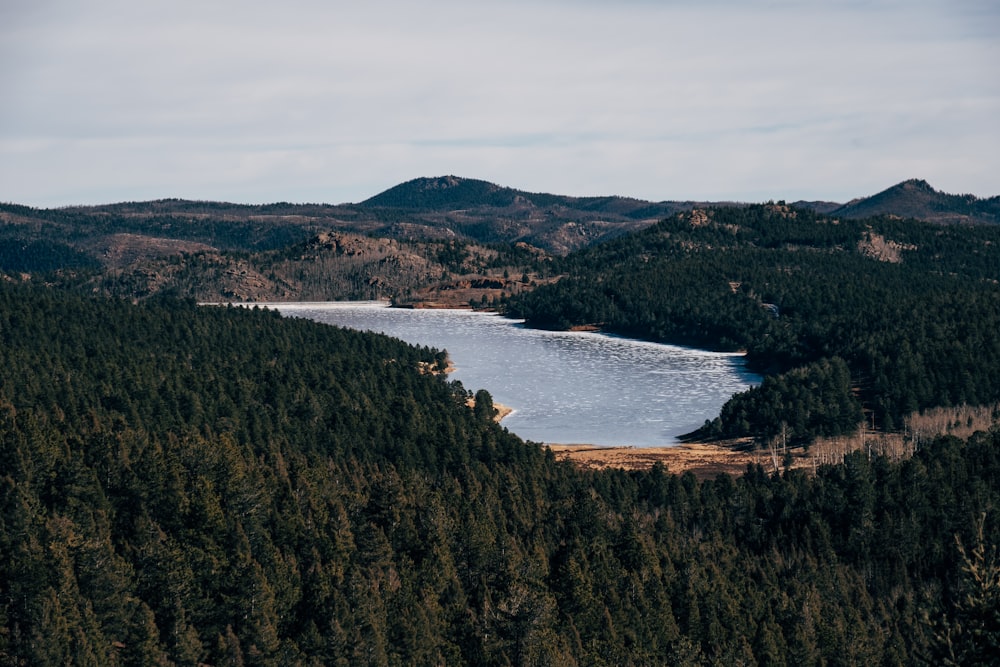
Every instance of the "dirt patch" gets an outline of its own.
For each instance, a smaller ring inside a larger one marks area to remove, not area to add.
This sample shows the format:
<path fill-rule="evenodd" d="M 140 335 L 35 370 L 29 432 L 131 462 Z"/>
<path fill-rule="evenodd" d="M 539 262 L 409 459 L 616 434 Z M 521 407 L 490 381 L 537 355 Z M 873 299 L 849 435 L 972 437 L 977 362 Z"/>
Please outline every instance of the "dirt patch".
<path fill-rule="evenodd" d="M 944 433 L 965 439 L 978 431 L 986 431 L 997 427 L 1000 414 L 1000 403 L 990 405 L 938 408 L 913 414 L 905 419 L 905 431 L 888 433 L 862 429 L 850 435 L 817 439 L 808 446 L 785 449 L 775 444 L 754 449 L 750 438 L 712 443 L 690 443 L 674 446 L 650 448 L 626 447 L 601 447 L 592 445 L 548 444 L 558 459 L 571 461 L 582 467 L 592 469 L 618 468 L 629 470 L 649 469 L 658 462 L 663 464 L 669 473 L 682 474 L 689 471 L 700 479 L 710 479 L 722 473 L 738 476 L 746 472 L 747 466 L 759 464 L 768 475 L 794 468 L 814 473 L 820 466 L 841 464 L 848 455 L 861 450 L 869 457 L 880 456 L 896 461 L 908 458 L 923 444 Z"/>
<path fill-rule="evenodd" d="M 767 466 L 770 462 L 766 452 L 746 450 L 747 441 L 729 441 L 721 444 L 692 443 L 673 446 L 648 448 L 630 447 L 599 447 L 591 445 L 554 444 L 548 445 L 558 459 L 572 461 L 582 467 L 593 469 L 618 468 L 629 470 L 649 469 L 658 462 L 663 464 L 670 473 L 682 474 L 689 471 L 701 479 L 712 478 L 720 474 L 741 475 L 746 471 L 748 465 L 758 463 Z"/>
<path fill-rule="evenodd" d="M 505 405 L 498 403 L 494 402 L 494 407 L 497 412 L 495 419 L 498 423 L 507 416 L 513 412 L 513 409 Z"/>

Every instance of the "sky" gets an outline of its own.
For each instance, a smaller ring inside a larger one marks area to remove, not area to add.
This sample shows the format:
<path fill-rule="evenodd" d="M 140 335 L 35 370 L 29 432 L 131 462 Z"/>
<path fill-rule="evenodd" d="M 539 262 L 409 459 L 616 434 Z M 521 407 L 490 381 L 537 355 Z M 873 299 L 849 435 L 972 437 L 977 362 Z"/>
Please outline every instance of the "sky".
<path fill-rule="evenodd" d="M 653 201 L 846 200 L 871 195 L 909 178 L 923 178 L 940 191 L 1000 196 L 1000 3 L 995 0 L 495 0 L 352 1 L 328 0 L 1 0 L 0 16 L 0 201 L 43 207 L 179 198 L 247 203 L 356 203 L 414 177 L 451 175 L 480 179 L 521 190 L 578 196 L 620 195 Z"/>

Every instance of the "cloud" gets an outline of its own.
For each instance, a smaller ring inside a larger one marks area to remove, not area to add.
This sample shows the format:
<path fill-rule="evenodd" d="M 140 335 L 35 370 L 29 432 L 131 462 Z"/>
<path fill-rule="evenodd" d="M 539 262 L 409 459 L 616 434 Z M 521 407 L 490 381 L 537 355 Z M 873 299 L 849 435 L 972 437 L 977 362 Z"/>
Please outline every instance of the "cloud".
<path fill-rule="evenodd" d="M 415 176 L 454 173 L 530 190 L 578 194 L 620 194 L 652 199 L 848 198 L 881 189 L 907 177 L 924 177 L 941 189 L 997 194 L 1000 83 L 991 71 L 1000 54 L 995 38 L 998 13 L 988 2 L 652 2 L 546 1 L 533 3 L 377 2 L 347 4 L 300 0 L 287 3 L 94 0 L 85 6 L 65 0 L 13 2 L 0 29 L 0 83 L 9 94 L 0 109 L 0 199 L 46 205 L 174 196 L 243 201 L 356 201 Z"/>

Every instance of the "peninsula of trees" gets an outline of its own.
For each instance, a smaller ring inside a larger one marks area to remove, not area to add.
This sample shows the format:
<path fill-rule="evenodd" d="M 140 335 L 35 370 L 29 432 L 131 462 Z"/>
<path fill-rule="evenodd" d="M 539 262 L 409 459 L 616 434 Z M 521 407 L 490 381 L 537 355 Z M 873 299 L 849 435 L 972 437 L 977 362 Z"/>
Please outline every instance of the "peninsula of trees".
<path fill-rule="evenodd" d="M 749 365 L 767 376 L 761 386 L 733 398 L 718 417 L 696 434 L 701 437 L 772 437 L 780 431 L 803 443 L 818 435 L 836 435 L 856 430 L 861 422 L 889 431 L 902 427 L 907 414 L 932 407 L 993 404 L 1000 396 L 1000 248 L 1000 225 L 952 226 L 886 217 L 852 220 L 833 218 L 778 203 L 682 212 L 647 229 L 570 255 L 555 268 L 567 277 L 510 300 L 505 311 L 540 327 L 562 328 L 590 324 L 607 330 L 648 339 L 728 350 L 746 350 Z"/>

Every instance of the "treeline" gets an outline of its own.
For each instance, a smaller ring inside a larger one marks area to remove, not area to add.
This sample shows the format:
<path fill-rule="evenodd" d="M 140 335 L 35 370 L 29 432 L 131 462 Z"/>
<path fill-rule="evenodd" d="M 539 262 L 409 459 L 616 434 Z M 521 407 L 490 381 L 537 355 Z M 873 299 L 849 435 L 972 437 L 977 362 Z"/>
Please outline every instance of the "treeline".
<path fill-rule="evenodd" d="M 761 387 L 735 399 L 699 436 L 773 436 L 784 427 L 799 439 L 850 431 L 860 420 L 859 400 L 878 426 L 893 430 L 912 411 L 938 406 L 992 403 L 1000 398 L 1000 294 L 1000 226 L 946 226 L 887 218 L 840 220 L 779 205 L 756 205 L 681 213 L 649 229 L 573 254 L 560 267 L 569 277 L 513 299 L 507 306 L 508 314 L 526 318 L 531 325 L 561 329 L 580 324 L 598 324 L 607 330 L 655 340 L 726 350 L 746 350 L 750 366 L 771 376 Z M 827 378 L 829 369 L 840 369 L 846 364 L 848 382 L 839 370 L 836 378 Z M 837 405 L 827 416 L 808 406 Z"/>
<path fill-rule="evenodd" d="M 0 665 L 83 665 L 510 665 L 942 664 L 944 658 L 985 665 L 997 640 L 998 597 L 980 581 L 995 581 L 1000 491 L 1000 428 L 964 440 L 938 439 L 901 464 L 854 454 L 842 466 L 770 477 L 754 467 L 743 477 L 702 482 L 664 470 L 588 472 L 559 463 L 539 445 L 524 443 L 493 422 L 483 392 L 476 412 L 465 406 L 471 392 L 428 371 L 444 364 L 444 353 L 257 310 L 205 307 L 164 299 L 137 306 L 0 283 Z"/>
<path fill-rule="evenodd" d="M 0 236 L 53 243 L 83 244 L 113 234 L 128 233 L 198 242 L 224 250 L 237 251 L 261 251 L 281 248 L 303 240 L 320 228 L 320 222 L 303 217 L 301 213 L 282 217 L 266 216 L 266 207 L 242 207 L 251 210 L 229 215 L 223 205 L 214 206 L 209 203 L 191 203 L 184 207 L 182 202 L 167 200 L 163 202 L 149 202 L 140 206 L 125 204 L 96 208 L 72 208 L 38 209 L 17 205 L 0 203 L 0 213 L 8 213 L 21 221 L 17 224 L 0 225 Z"/>
<path fill-rule="evenodd" d="M 61 270 L 77 271 L 82 270 L 96 271 L 100 266 L 99 262 L 92 257 L 73 248 L 66 244 L 50 240 L 27 239 L 22 237 L 0 238 L 0 273 L 24 273 L 33 274 L 37 273 L 46 274 Z"/>

